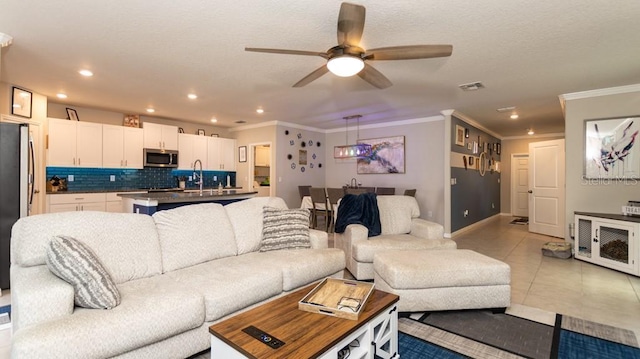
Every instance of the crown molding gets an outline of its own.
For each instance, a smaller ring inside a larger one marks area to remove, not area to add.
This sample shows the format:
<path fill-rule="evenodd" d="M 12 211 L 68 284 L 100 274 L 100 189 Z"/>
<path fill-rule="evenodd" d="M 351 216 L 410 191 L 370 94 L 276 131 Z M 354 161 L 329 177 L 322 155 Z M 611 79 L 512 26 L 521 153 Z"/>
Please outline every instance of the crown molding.
<path fill-rule="evenodd" d="M 591 90 L 579 92 L 570 93 L 559 95 L 560 100 L 563 101 L 581 99 L 603 96 L 621 94 L 633 92 L 640 92 L 640 84 L 634 84 L 632 85 L 622 86 L 607 88 Z"/>

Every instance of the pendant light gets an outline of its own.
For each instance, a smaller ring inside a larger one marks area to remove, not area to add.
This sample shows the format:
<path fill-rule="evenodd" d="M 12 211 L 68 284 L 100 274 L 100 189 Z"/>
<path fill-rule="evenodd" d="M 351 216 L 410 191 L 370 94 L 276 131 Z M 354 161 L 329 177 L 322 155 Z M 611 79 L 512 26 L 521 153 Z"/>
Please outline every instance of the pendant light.
<path fill-rule="evenodd" d="M 334 158 L 339 159 L 366 157 L 370 156 L 372 152 L 372 148 L 370 144 L 361 143 L 351 144 L 350 146 L 348 139 L 348 123 L 350 119 L 357 119 L 357 137 L 359 137 L 359 118 L 363 116 L 360 115 L 354 115 L 342 118 L 345 120 L 345 132 L 346 138 L 345 145 L 341 146 L 334 146 Z"/>

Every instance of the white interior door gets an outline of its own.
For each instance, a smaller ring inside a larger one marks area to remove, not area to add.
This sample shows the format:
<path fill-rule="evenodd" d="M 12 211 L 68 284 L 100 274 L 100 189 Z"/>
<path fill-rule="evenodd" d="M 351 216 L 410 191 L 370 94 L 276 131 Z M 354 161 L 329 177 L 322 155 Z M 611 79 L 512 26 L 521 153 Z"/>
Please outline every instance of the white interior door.
<path fill-rule="evenodd" d="M 511 215 L 518 217 L 529 217 L 529 210 L 529 194 L 528 175 L 529 157 L 528 153 L 511 154 Z"/>
<path fill-rule="evenodd" d="M 565 215 L 565 152 L 564 139 L 531 143 L 529 145 L 529 204 L 529 231 L 557 237 L 564 237 Z"/>

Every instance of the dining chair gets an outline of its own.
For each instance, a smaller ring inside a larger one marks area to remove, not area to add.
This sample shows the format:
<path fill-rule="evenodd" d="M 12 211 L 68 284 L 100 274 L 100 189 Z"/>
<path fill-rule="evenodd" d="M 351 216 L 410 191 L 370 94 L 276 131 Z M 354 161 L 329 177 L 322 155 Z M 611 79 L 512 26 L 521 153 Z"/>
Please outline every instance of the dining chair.
<path fill-rule="evenodd" d="M 347 194 L 351 194 L 355 195 L 362 194 L 367 192 L 366 188 L 361 187 L 357 188 L 352 188 L 348 187 L 344 189 L 344 193 Z"/>
<path fill-rule="evenodd" d="M 378 195 L 395 195 L 395 187 L 376 187 L 375 192 Z"/>
<path fill-rule="evenodd" d="M 407 189 L 404 191 L 404 195 L 406 196 L 410 196 L 415 197 L 416 191 L 416 189 Z"/>
<path fill-rule="evenodd" d="M 327 188 L 327 195 L 329 206 L 331 213 L 331 224 L 329 230 L 330 232 L 334 232 L 335 228 L 335 221 L 337 213 L 336 214 L 338 202 L 345 194 L 343 188 Z"/>
<path fill-rule="evenodd" d="M 311 215 L 312 213 L 312 228 L 316 228 L 318 224 L 318 217 L 323 216 L 325 219 L 325 231 L 329 231 L 329 224 L 331 220 L 331 215 L 330 206 L 328 205 L 328 201 L 325 188 L 319 187 L 310 187 L 310 195 L 312 202 Z"/>
<path fill-rule="evenodd" d="M 313 186 L 307 185 L 303 186 L 298 186 L 299 192 L 299 193 L 301 200 L 306 196 L 310 196 L 310 192 L 309 189 Z"/>

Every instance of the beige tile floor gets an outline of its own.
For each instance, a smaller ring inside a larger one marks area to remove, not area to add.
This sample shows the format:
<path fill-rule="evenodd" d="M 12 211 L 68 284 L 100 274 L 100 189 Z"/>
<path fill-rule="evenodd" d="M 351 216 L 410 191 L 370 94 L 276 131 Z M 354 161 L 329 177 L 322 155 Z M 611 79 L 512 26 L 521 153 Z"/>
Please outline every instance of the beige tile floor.
<path fill-rule="evenodd" d="M 562 239 L 527 232 L 529 226 L 508 224 L 513 218 L 509 216 L 501 216 L 453 238 L 461 249 L 470 249 L 508 263 L 511 267 L 512 284 L 512 308 L 531 307 L 613 326 L 634 330 L 640 341 L 640 278 L 574 259 L 564 259 L 542 256 L 541 246 L 550 241 L 561 241 Z"/>
<path fill-rule="evenodd" d="M 461 234 L 453 238 L 461 249 L 470 249 L 503 261 L 511 265 L 512 285 L 512 306 L 508 310 L 527 316 L 538 317 L 540 321 L 553 322 L 553 316 L 548 312 L 554 312 L 600 323 L 633 330 L 640 340 L 640 278 L 573 259 L 562 259 L 542 256 L 541 247 L 547 242 L 561 239 L 529 233 L 527 226 L 509 224 L 512 218 L 508 216 L 500 216 Z M 0 335 L 0 359 L 9 358 L 10 342 L 10 330 L 1 330 Z M 0 306 L 9 301 L 10 295 L 4 291 L 0 299 Z"/>

